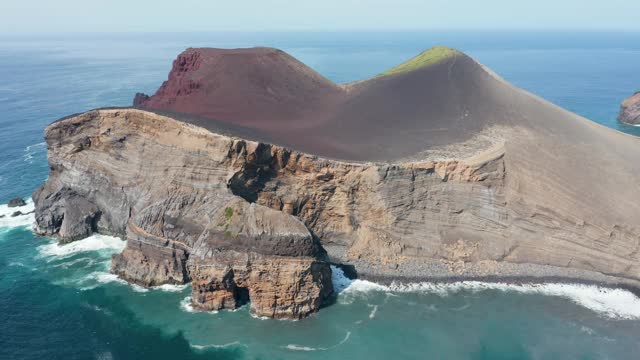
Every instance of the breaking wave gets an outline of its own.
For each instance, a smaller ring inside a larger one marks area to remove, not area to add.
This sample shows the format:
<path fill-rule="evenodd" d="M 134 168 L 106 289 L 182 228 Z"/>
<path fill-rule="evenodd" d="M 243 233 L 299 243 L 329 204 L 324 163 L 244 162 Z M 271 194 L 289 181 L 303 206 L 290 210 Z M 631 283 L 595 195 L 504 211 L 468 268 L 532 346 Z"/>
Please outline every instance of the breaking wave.
<path fill-rule="evenodd" d="M 601 287 L 593 285 L 561 283 L 525 284 L 512 284 L 501 282 L 464 281 L 449 283 L 440 283 L 426 282 L 406 284 L 392 284 L 387 286 L 363 280 L 350 280 L 345 277 L 343 271 L 336 267 L 332 267 L 332 277 L 334 281 L 334 285 L 339 291 L 339 297 L 346 297 L 369 292 L 393 292 L 398 293 L 407 292 L 436 294 L 440 296 L 446 296 L 463 291 L 469 291 L 476 292 L 494 290 L 492 291 L 514 292 L 522 294 L 534 294 L 566 298 L 579 305 L 612 319 L 640 319 L 640 298 L 627 290 Z"/>
<path fill-rule="evenodd" d="M 189 284 L 178 285 L 174 284 L 164 284 L 157 286 L 151 287 L 152 290 L 158 290 L 166 292 L 181 292 L 186 289 L 189 285 Z"/>
<path fill-rule="evenodd" d="M 25 153 L 23 156 L 23 161 L 27 162 L 32 165 L 34 161 L 34 157 L 39 153 L 43 154 L 43 157 L 46 152 L 46 143 L 44 142 L 40 142 L 42 143 L 39 143 L 27 146 L 24 151 Z"/>
<path fill-rule="evenodd" d="M 243 344 L 238 341 L 235 341 L 230 343 L 224 344 L 219 344 L 221 345 L 216 344 L 202 345 L 190 344 L 190 346 L 194 348 L 199 350 L 203 350 L 209 348 L 226 348 L 236 346 L 241 346 L 245 347 L 247 346 Z"/>
<path fill-rule="evenodd" d="M 115 274 L 110 273 L 106 272 L 93 272 L 86 276 L 83 280 L 83 282 L 93 281 L 95 284 L 81 288 L 81 290 L 90 290 L 96 287 L 100 284 L 115 283 L 131 287 L 135 292 L 144 293 L 149 291 L 149 289 L 143 287 L 135 284 L 130 283 L 120 278 Z"/>
<path fill-rule="evenodd" d="M 296 351 L 322 351 L 331 350 L 338 347 L 342 345 L 348 341 L 351 335 L 351 331 L 347 331 L 344 338 L 338 343 L 329 347 L 310 347 L 301 345 L 293 344 L 289 344 L 284 347 L 285 348 L 289 350 Z"/>
<path fill-rule="evenodd" d="M 374 319 L 378 310 L 378 305 L 370 305 L 368 306 L 372 308 L 372 310 L 369 315 L 369 319 Z"/>
<path fill-rule="evenodd" d="M 68 244 L 60 245 L 55 242 L 38 247 L 38 251 L 41 257 L 53 257 L 62 258 L 83 252 L 105 250 L 111 250 L 115 252 L 121 252 L 127 243 L 119 238 L 111 236 L 96 234 L 81 240 L 75 241 Z"/>
<path fill-rule="evenodd" d="M 191 304 L 191 296 L 187 296 L 182 300 L 180 302 L 180 307 L 183 311 L 192 313 L 196 311 Z"/>
<path fill-rule="evenodd" d="M 35 222 L 35 217 L 33 212 L 35 208 L 32 199 L 28 199 L 25 206 L 15 207 L 10 208 L 8 204 L 4 204 L 0 205 L 0 228 L 9 228 L 25 226 L 30 226 Z M 11 215 L 18 211 L 19 211 L 25 215 L 21 215 L 13 217 Z"/>
<path fill-rule="evenodd" d="M 262 320 L 268 320 L 271 318 L 264 316 L 260 316 L 255 314 L 251 312 L 250 311 L 250 316 L 255 319 Z"/>

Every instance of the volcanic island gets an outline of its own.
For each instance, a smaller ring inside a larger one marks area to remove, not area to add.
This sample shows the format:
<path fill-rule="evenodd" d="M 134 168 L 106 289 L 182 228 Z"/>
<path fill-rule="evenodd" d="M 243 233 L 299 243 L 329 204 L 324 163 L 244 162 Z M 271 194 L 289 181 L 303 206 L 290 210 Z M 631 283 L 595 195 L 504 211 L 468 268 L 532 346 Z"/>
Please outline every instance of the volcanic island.
<path fill-rule="evenodd" d="M 189 48 L 177 57 L 167 79 L 153 95 L 136 94 L 133 107 L 98 109 L 60 119 L 45 128 L 50 174 L 45 184 L 33 193 L 36 210 L 36 232 L 68 243 L 98 233 L 122 237 L 127 246 L 112 258 L 111 271 L 126 281 L 144 286 L 192 283 L 192 306 L 202 310 L 234 309 L 247 303 L 255 316 L 301 319 L 317 311 L 334 297 L 331 274 L 339 269 L 349 276 L 383 282 L 444 281 L 475 279 L 490 281 L 569 281 L 638 288 L 640 283 L 640 186 L 640 139 L 596 124 L 514 86 L 468 56 L 448 47 L 435 47 L 371 79 L 338 85 L 281 50 L 260 47 L 244 49 Z"/>

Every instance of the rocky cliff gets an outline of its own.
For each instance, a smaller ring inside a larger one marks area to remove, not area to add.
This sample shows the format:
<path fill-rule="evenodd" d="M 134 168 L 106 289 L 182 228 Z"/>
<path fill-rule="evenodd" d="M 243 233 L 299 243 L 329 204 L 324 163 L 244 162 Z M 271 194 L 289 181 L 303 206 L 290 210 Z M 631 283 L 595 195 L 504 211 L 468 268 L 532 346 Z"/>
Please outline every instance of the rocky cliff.
<path fill-rule="evenodd" d="M 37 232 L 48 235 L 57 235 L 61 242 L 72 241 L 98 231 L 127 238 L 126 250 L 113 258 L 112 271 L 127 280 L 145 286 L 193 281 L 193 305 L 206 310 L 233 309 L 250 299 L 252 311 L 258 315 L 279 318 L 300 318 L 316 311 L 332 292 L 331 275 L 323 248 L 299 219 L 244 199 L 230 192 L 226 182 L 245 164 L 270 155 L 268 147 L 220 136 L 167 118 L 135 110 L 90 112 L 54 123 L 46 131 L 51 173 L 48 182 L 35 193 Z"/>
<path fill-rule="evenodd" d="M 634 95 L 624 100 L 621 105 L 618 117 L 618 120 L 624 123 L 631 125 L 640 125 L 640 92 L 636 92 Z"/>
<path fill-rule="evenodd" d="M 438 87 L 454 100 L 425 107 L 438 118 L 411 125 L 425 136 L 420 150 L 389 140 L 366 162 L 368 145 L 316 142 L 321 153 L 345 155 L 339 161 L 296 149 L 295 143 L 273 144 L 271 135 L 258 129 L 192 114 L 144 109 L 117 109 L 96 110 L 60 120 L 47 127 L 46 136 L 51 172 L 48 180 L 35 194 L 37 231 L 69 242 L 95 232 L 115 234 L 127 239 L 125 251 L 113 258 L 112 271 L 125 279 L 145 286 L 192 281 L 192 303 L 200 309 L 232 309 L 248 301 L 254 314 L 279 318 L 300 318 L 317 311 L 332 294 L 330 263 L 354 264 L 360 274 L 400 279 L 407 275 L 423 277 L 434 275 L 426 264 L 437 263 L 451 269 L 452 274 L 468 265 L 485 264 L 483 275 L 500 275 L 499 264 L 532 264 L 591 271 L 633 281 L 640 278 L 640 189 L 636 185 L 640 170 L 635 154 L 640 150 L 640 140 L 600 126 L 512 86 L 478 64 L 470 67 L 468 58 L 454 51 L 438 57 L 421 56 L 423 63 L 403 65 L 403 71 L 342 88 L 353 96 L 332 113 L 352 113 L 361 101 L 394 103 L 385 87 L 391 85 L 400 93 L 414 71 L 428 72 L 427 78 L 446 81 L 431 73 L 444 71 L 452 78 L 471 73 L 472 89 L 483 89 L 482 94 L 463 94 L 460 83 L 449 88 Z M 375 139 L 380 129 L 361 127 L 361 139 L 351 140 L 364 144 L 370 132 Z M 401 120 L 387 132 L 407 133 Z M 322 135 L 329 125 L 308 123 Z M 377 161 L 380 153 L 394 160 Z"/>

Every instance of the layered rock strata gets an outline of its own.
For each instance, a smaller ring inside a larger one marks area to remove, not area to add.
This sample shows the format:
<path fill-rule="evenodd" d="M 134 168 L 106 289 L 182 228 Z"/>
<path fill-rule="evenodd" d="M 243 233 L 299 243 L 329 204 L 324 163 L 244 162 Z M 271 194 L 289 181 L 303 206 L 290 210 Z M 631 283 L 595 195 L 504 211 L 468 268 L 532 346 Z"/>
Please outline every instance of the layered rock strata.
<path fill-rule="evenodd" d="M 62 242 L 95 231 L 126 236 L 128 243 L 123 253 L 114 257 L 112 271 L 140 285 L 193 282 L 193 303 L 205 309 L 233 308 L 250 297 L 255 313 L 281 317 L 253 300 L 265 296 L 288 309 L 317 308 L 331 290 L 330 273 L 318 238 L 336 262 L 359 262 L 394 265 L 424 259 L 474 263 L 484 261 L 543 264 L 589 270 L 639 280 L 640 233 L 633 223 L 612 222 L 613 212 L 595 218 L 588 214 L 601 212 L 590 203 L 600 195 L 597 185 L 592 194 L 568 195 L 567 190 L 582 184 L 567 184 L 531 158 L 522 146 L 539 140 L 527 129 L 511 130 L 503 135 L 509 138 L 465 159 L 433 160 L 377 164 L 327 160 L 277 146 L 220 135 L 171 118 L 139 110 L 123 109 L 93 111 L 51 124 L 46 133 L 52 173 L 47 183 L 34 194 L 38 232 L 58 235 Z M 311 297 L 311 306 L 295 299 Z M 271 290 L 257 290 L 265 285 Z"/>
<path fill-rule="evenodd" d="M 271 156 L 268 146 L 223 137 L 167 118 L 136 110 L 90 112 L 54 123 L 46 131 L 51 174 L 47 184 L 35 192 L 37 232 L 57 236 L 61 242 L 68 242 L 97 232 L 117 235 L 127 239 L 125 251 L 113 257 L 112 271 L 127 280 L 145 286 L 193 282 L 193 305 L 204 310 L 233 309 L 249 300 L 254 314 L 279 318 L 300 318 L 315 312 L 332 293 L 331 272 L 322 247 L 300 220 L 289 215 L 246 200 L 233 194 L 227 187 L 228 180 L 245 164 L 264 156 Z"/>
<path fill-rule="evenodd" d="M 636 92 L 634 95 L 626 99 L 621 105 L 618 117 L 618 120 L 624 123 L 631 125 L 640 125 L 640 92 Z"/>
<path fill-rule="evenodd" d="M 112 271 L 124 279 L 145 286 L 192 282 L 192 305 L 205 310 L 233 309 L 249 301 L 254 314 L 278 318 L 301 318 L 318 310 L 332 294 L 330 263 L 352 264 L 366 273 L 383 266 L 385 278 L 433 276 L 428 264 L 435 261 L 454 272 L 476 266 L 493 275 L 518 264 L 535 265 L 590 272 L 640 283 L 640 164 L 637 160 L 640 140 L 590 122 L 511 85 L 465 55 L 449 49 L 430 50 L 380 76 L 354 84 L 336 85 L 279 50 L 261 48 L 233 50 L 189 49 L 176 60 L 168 81 L 152 97 L 137 95 L 137 109 L 103 109 L 63 118 L 45 130 L 51 176 L 34 194 L 37 232 L 58 237 L 64 243 L 98 232 L 127 238 L 126 250 L 113 257 Z"/>

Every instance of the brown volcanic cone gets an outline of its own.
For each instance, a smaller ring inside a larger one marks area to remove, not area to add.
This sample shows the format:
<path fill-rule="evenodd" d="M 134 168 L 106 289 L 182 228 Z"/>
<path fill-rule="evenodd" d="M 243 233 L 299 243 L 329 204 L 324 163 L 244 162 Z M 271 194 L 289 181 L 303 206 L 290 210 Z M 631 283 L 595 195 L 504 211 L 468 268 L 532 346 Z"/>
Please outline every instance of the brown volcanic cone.
<path fill-rule="evenodd" d="M 153 96 L 139 105 L 143 108 L 182 114 L 182 119 L 215 131 L 225 131 L 234 135 L 278 144 L 325 157 L 361 161 L 387 161 L 417 156 L 426 151 L 457 145 L 461 150 L 474 138 L 492 129 L 534 128 L 544 142 L 559 135 L 566 136 L 563 141 L 592 141 L 593 132 L 608 139 L 609 133 L 577 116 L 509 84 L 466 55 L 446 47 L 435 47 L 372 79 L 344 85 L 335 84 L 284 52 L 269 48 L 234 49 L 188 49 L 175 60 L 168 79 Z M 604 145 L 605 138 L 598 138 L 596 146 Z M 554 141 L 547 148 L 558 146 Z"/>
<path fill-rule="evenodd" d="M 354 160 L 390 160 L 413 155 L 429 148 L 467 140 L 474 134 L 488 125 L 503 122 L 508 118 L 506 104 L 495 96 L 495 87 L 499 82 L 472 59 L 457 51 L 442 47 L 429 50 L 386 73 L 369 80 L 353 84 L 336 85 L 281 50 L 261 48 L 225 50 L 219 49 L 188 49 L 175 60 L 169 78 L 150 99 L 140 104 L 145 108 L 199 116 L 198 124 L 212 129 L 224 128 L 237 135 L 272 142 L 327 157 Z"/>
<path fill-rule="evenodd" d="M 269 48 L 231 49 L 188 49 L 175 60 L 168 80 L 163 83 L 154 96 L 142 104 L 146 108 L 175 111 L 210 118 L 237 125 L 259 129 L 275 130 L 280 129 L 313 127 L 324 111 L 335 107 L 336 101 L 340 99 L 344 91 L 339 87 L 315 72 L 283 51 Z"/>

